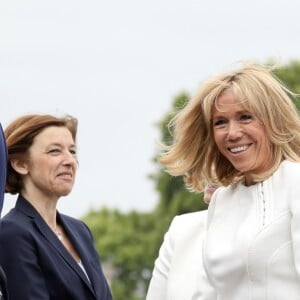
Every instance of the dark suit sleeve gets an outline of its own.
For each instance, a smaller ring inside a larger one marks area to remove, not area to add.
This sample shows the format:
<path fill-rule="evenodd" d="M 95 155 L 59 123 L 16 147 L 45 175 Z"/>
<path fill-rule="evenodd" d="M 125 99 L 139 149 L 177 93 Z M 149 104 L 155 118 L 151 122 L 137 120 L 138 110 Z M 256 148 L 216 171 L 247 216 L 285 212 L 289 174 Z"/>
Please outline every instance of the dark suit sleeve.
<path fill-rule="evenodd" d="M 5 272 L 8 279 L 7 283 L 10 300 L 46 300 L 50 299 L 50 294 L 45 283 L 44 278 L 38 263 L 38 254 L 35 245 L 35 243 L 29 232 L 25 229 L 15 224 L 8 222 L 2 222 L 2 225 L 0 239 L 0 243 L 5 249 L 0 250 L 0 262 Z"/>
<path fill-rule="evenodd" d="M 5 139 L 1 124 L 0 125 L 0 216 L 2 210 L 4 197 L 4 193 L 6 181 L 7 163 L 7 151 Z"/>
<path fill-rule="evenodd" d="M 7 151 L 5 139 L 3 130 L 1 124 L 0 125 L 0 217 L 3 205 L 5 186 L 6 182 L 7 162 Z M 1 266 L 0 267 L 0 291 L 4 298 L 5 299 L 7 299 L 6 282 L 6 278 Z"/>

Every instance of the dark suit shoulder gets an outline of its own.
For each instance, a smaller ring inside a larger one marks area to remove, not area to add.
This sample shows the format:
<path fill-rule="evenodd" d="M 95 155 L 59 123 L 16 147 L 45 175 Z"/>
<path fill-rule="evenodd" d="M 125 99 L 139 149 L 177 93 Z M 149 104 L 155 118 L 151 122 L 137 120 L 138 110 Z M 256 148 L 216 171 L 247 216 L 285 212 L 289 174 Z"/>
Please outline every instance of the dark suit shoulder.
<path fill-rule="evenodd" d="M 60 216 L 64 221 L 70 223 L 68 224 L 81 225 L 79 224 L 84 225 L 84 222 L 81 220 L 65 214 L 59 213 Z"/>
<path fill-rule="evenodd" d="M 67 225 L 77 229 L 87 231 L 85 230 L 90 231 L 88 227 L 82 220 L 78 219 L 75 218 L 64 214 L 59 213 L 58 216 L 62 223 L 68 224 Z"/>
<path fill-rule="evenodd" d="M 0 235 L 7 233 L 15 235 L 17 233 L 24 233 L 28 231 L 28 230 L 27 226 L 23 226 L 29 222 L 28 218 L 21 213 L 15 209 L 13 209 L 3 217 L 0 222 L 1 222 L 1 228 Z"/>
<path fill-rule="evenodd" d="M 70 216 L 58 213 L 58 218 L 59 222 L 66 226 L 64 227 L 67 228 L 72 231 L 77 233 L 78 234 L 83 238 L 87 238 L 91 240 L 92 239 L 93 240 L 92 234 L 90 230 L 86 224 L 81 220 Z"/>

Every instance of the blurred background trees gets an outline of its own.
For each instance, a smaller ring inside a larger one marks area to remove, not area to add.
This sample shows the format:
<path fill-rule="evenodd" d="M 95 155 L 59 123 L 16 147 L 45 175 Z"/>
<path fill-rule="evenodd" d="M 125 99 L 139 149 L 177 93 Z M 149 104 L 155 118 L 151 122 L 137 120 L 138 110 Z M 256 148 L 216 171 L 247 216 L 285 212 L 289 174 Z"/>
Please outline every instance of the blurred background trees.
<path fill-rule="evenodd" d="M 154 261 L 158 254 L 159 248 L 163 240 L 163 236 L 169 225 L 171 220 L 175 215 L 205 209 L 208 207 L 204 204 L 202 194 L 198 194 L 189 192 L 184 188 L 184 183 L 181 177 L 173 177 L 167 174 L 157 161 L 158 152 L 154 154 L 153 163 L 157 166 L 156 173 L 149 175 L 149 179 L 154 181 L 159 200 L 154 210 L 148 213 L 144 213 L 133 211 L 128 213 L 124 213 L 117 210 L 102 209 L 98 211 L 92 211 L 82 219 L 88 224 L 92 231 L 97 249 L 101 255 L 104 271 L 109 281 L 113 294 L 115 300 L 140 300 L 145 299 L 146 292 L 151 274 L 154 265 Z M 190 97 L 189 93 L 181 92 L 172 100 L 170 111 L 158 122 L 157 127 L 160 132 L 160 139 L 164 144 L 168 144 L 172 143 L 172 136 L 167 126 L 174 113 L 183 107 Z M 292 61 L 274 72 L 290 89 L 296 93 L 300 93 L 300 61 Z M 299 97 L 295 104 L 300 110 L 300 101 Z M 140 196 L 142 202 L 143 195 Z"/>

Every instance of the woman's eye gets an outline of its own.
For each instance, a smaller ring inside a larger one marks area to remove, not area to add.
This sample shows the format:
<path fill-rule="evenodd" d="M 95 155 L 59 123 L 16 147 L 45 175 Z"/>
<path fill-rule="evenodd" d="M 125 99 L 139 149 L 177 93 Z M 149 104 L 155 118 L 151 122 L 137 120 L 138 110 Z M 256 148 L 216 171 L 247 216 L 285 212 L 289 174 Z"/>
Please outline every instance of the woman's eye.
<path fill-rule="evenodd" d="M 77 154 L 76 150 L 70 150 L 70 152 L 72 155 L 76 155 Z"/>
<path fill-rule="evenodd" d="M 248 114 L 243 114 L 245 115 L 241 115 L 241 120 L 243 121 L 247 121 L 252 119 L 252 115 Z"/>
<path fill-rule="evenodd" d="M 59 153 L 61 151 L 58 149 L 50 149 L 48 152 L 48 153 L 53 154 Z"/>
<path fill-rule="evenodd" d="M 213 124 L 216 128 L 217 127 L 221 126 L 225 124 L 225 121 L 222 119 L 218 120 L 215 120 Z"/>

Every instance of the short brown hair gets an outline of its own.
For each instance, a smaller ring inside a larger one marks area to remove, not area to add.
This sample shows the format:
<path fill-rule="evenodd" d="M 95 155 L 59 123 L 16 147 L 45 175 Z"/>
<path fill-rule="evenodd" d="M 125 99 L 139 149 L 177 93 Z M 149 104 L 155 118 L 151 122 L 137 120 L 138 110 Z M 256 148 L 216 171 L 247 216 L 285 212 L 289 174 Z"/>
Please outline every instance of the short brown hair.
<path fill-rule="evenodd" d="M 28 114 L 18 118 L 9 124 L 4 131 L 5 135 L 8 152 L 7 178 L 5 191 L 13 194 L 20 193 L 23 186 L 20 175 L 13 169 L 10 163 L 12 159 L 26 159 L 28 152 L 28 150 L 32 144 L 35 137 L 46 128 L 51 126 L 66 127 L 71 133 L 74 142 L 76 141 L 77 127 L 77 119 L 71 116 L 57 117 L 46 114 L 45 115 L 39 114 Z"/>

